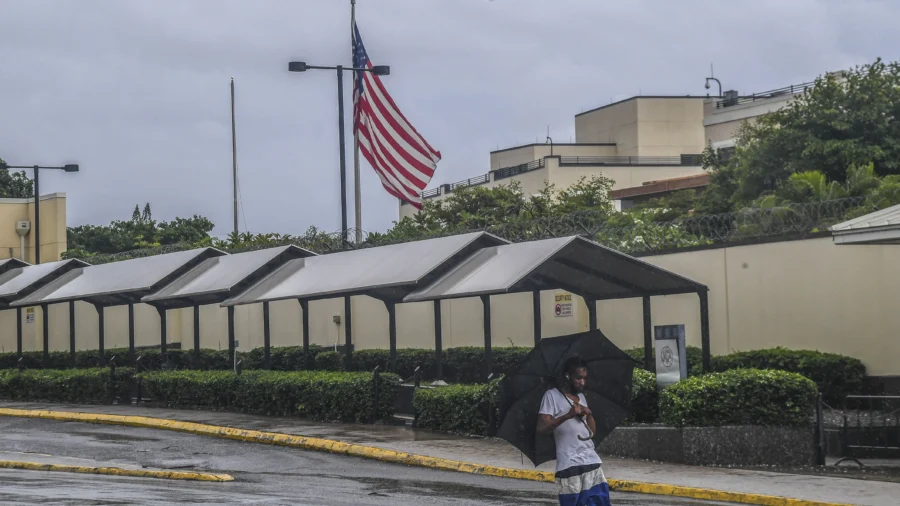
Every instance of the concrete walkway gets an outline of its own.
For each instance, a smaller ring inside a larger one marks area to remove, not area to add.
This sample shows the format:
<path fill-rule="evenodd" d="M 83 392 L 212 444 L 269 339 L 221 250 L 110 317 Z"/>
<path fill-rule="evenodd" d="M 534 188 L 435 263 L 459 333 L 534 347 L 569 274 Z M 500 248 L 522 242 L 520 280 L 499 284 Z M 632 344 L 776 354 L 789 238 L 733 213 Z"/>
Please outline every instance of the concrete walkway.
<path fill-rule="evenodd" d="M 120 406 L 71 405 L 42 403 L 5 403 L 0 403 L 1 408 L 63 411 L 143 416 L 328 439 L 427 456 L 512 468 L 534 470 L 533 465 L 508 443 L 497 440 L 464 437 L 394 426 L 370 425 L 324 424 L 293 419 L 229 413 Z M 894 483 L 723 468 L 713 468 L 657 463 L 604 456 L 604 470 L 608 478 L 720 490 L 729 492 L 765 494 L 803 500 L 874 506 L 895 506 L 900 503 L 900 484 Z M 547 463 L 537 469 L 553 471 L 553 463 Z"/>

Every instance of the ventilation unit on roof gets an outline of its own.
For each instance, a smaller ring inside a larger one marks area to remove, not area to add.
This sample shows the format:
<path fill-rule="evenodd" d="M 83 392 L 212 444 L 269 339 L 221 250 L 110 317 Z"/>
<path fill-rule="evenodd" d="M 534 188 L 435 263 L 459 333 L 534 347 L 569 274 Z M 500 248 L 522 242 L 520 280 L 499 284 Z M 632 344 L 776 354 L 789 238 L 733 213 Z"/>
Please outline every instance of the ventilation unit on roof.
<path fill-rule="evenodd" d="M 727 107 L 730 106 L 736 105 L 738 101 L 738 90 L 728 90 L 723 93 L 723 106 Z"/>

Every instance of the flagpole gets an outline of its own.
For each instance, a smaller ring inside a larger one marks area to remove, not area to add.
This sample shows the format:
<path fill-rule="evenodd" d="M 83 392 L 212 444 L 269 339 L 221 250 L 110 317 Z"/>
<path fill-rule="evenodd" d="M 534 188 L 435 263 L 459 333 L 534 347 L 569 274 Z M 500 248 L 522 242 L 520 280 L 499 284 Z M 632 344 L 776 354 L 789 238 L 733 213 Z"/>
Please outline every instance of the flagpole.
<path fill-rule="evenodd" d="M 231 91 L 231 112 L 232 134 L 233 158 L 233 231 L 236 237 L 239 232 L 238 205 L 238 190 L 237 169 L 236 146 L 235 110 L 235 93 L 234 80 L 232 76 L 230 85 Z"/>
<path fill-rule="evenodd" d="M 357 245 L 362 242 L 362 215 L 361 211 L 360 166 L 358 135 L 355 123 L 355 113 L 354 116 L 354 124 L 353 128 L 354 134 L 354 169 L 355 213 L 355 237 Z M 355 10 L 356 0 L 351 0 L 351 61 L 354 61 L 353 47 L 352 43 L 355 38 Z M 354 71 L 354 87 L 358 82 L 358 73 Z"/>

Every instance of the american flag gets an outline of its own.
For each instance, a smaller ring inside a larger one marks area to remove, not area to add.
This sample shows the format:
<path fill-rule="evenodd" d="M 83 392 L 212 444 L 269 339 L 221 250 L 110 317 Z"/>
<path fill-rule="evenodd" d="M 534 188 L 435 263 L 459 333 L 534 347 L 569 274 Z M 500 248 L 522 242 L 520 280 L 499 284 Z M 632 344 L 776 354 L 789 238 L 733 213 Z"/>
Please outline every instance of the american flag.
<path fill-rule="evenodd" d="M 407 120 L 389 95 L 379 77 L 370 72 L 357 72 L 357 77 L 354 81 L 354 126 L 360 151 L 378 175 L 384 187 L 391 195 L 420 209 L 422 205 L 421 193 L 429 183 L 441 158 L 440 152 L 432 148 Z M 358 27 L 354 25 L 353 51 L 355 68 L 369 68 L 373 66 L 367 54 L 359 33 Z"/>

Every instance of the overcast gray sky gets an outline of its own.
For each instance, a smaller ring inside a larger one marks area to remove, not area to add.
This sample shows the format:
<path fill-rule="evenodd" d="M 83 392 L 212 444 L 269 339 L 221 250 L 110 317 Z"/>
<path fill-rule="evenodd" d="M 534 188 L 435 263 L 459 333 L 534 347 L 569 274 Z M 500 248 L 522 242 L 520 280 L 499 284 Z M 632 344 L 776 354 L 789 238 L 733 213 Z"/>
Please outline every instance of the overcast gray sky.
<path fill-rule="evenodd" d="M 285 64 L 294 58 L 322 64 L 349 63 L 349 0 L 0 0 L 0 156 L 14 164 L 80 162 L 81 174 L 48 173 L 42 180 L 42 192 L 67 192 L 69 225 L 105 223 L 129 217 L 135 203 L 151 202 L 157 220 L 201 213 L 216 223 L 216 235 L 231 229 L 231 155 L 229 77 L 236 78 L 238 154 L 243 210 L 241 230 L 298 234 L 311 225 L 332 231 L 340 228 L 335 76 L 330 73 L 288 74 Z M 872 61 L 877 56 L 896 61 L 900 43 L 900 2 L 881 0 L 698 1 L 572 0 L 358 0 L 358 23 L 372 61 L 393 67 L 385 85 L 411 122 L 444 155 L 431 186 L 487 172 L 490 150 L 543 139 L 548 125 L 555 141 L 570 141 L 575 113 L 637 94 L 702 94 L 711 61 L 724 86 L 748 93 L 811 80 L 822 73 Z M 363 209 L 365 230 L 384 230 L 398 217 L 398 204 L 384 192 L 372 170 L 363 162 Z"/>

